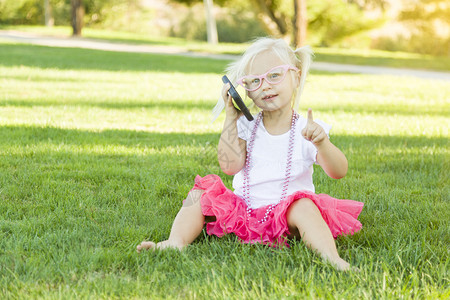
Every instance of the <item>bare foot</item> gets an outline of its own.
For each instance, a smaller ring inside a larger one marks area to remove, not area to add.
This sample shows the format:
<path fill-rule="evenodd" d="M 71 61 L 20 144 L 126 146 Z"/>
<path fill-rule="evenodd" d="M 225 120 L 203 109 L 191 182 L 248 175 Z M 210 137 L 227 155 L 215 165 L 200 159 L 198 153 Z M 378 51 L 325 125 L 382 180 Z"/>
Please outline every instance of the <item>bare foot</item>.
<path fill-rule="evenodd" d="M 143 241 L 140 245 L 138 245 L 136 250 L 137 250 L 138 253 L 142 252 L 140 251 L 142 250 L 155 249 L 156 245 L 154 242 L 147 241 Z"/>
<path fill-rule="evenodd" d="M 338 256 L 336 257 L 331 258 L 329 257 L 325 257 L 325 260 L 332 264 L 338 271 L 351 271 L 355 269 L 355 268 L 350 266 L 350 264 Z"/>
<path fill-rule="evenodd" d="M 342 271 L 349 271 L 351 268 L 350 264 L 341 258 L 339 258 L 330 262 L 335 266 L 337 270 Z"/>
<path fill-rule="evenodd" d="M 153 250 L 157 249 L 164 250 L 162 249 L 172 248 L 180 250 L 182 250 L 185 246 L 178 243 L 172 241 L 166 240 L 167 241 L 163 241 L 156 244 L 154 242 L 148 241 L 143 241 L 141 244 L 137 246 L 137 251 L 139 254 L 142 250 L 146 250 L 153 249 Z"/>
<path fill-rule="evenodd" d="M 351 272 L 356 272 L 356 273 L 360 272 L 360 269 L 354 266 L 352 266 L 347 262 L 346 261 L 339 257 L 338 259 L 333 261 L 329 260 L 330 263 L 334 265 L 334 266 L 338 271 Z"/>

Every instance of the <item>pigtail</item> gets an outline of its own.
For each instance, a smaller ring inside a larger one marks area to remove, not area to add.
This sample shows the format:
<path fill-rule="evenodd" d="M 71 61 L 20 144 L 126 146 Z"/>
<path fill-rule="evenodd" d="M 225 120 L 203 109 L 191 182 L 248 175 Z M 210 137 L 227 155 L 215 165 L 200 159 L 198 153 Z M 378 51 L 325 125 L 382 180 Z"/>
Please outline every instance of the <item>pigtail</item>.
<path fill-rule="evenodd" d="M 219 116 L 225 107 L 225 104 L 222 98 L 223 97 L 220 97 L 217 102 L 213 109 L 211 115 L 212 113 L 212 121 L 210 122 L 214 122 Z"/>
<path fill-rule="evenodd" d="M 301 74 L 299 86 L 296 93 L 295 98 L 293 105 L 293 109 L 298 112 L 300 101 L 301 96 L 306 80 L 306 78 L 310 68 L 314 54 L 310 46 L 304 46 L 295 50 L 294 53 L 296 57 L 296 66 L 301 70 Z"/>

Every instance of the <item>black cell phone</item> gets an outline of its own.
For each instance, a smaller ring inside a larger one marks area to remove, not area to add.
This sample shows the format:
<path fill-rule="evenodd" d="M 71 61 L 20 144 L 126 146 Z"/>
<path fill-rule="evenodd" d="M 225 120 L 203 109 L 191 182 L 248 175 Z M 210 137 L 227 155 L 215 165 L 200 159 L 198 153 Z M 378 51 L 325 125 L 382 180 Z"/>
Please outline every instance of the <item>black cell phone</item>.
<path fill-rule="evenodd" d="M 230 84 L 230 88 L 228 92 L 231 96 L 241 112 L 242 112 L 247 119 L 248 121 L 252 121 L 254 119 L 248 109 L 245 105 L 242 99 L 226 75 L 225 74 L 222 78 L 223 83 L 228 83 Z"/>

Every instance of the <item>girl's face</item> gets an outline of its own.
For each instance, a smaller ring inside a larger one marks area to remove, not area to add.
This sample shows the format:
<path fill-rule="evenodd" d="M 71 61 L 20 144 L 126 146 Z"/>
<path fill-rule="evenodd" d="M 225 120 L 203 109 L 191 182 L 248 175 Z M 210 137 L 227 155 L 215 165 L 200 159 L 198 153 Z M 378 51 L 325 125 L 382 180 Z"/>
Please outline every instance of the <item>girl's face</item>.
<path fill-rule="evenodd" d="M 299 83 L 300 76 L 298 72 L 294 70 L 286 70 L 287 74 L 281 82 L 274 84 L 269 83 L 266 79 L 262 79 L 262 85 L 256 90 L 247 92 L 248 95 L 261 110 L 268 111 L 275 111 L 280 109 L 291 108 L 292 97 L 295 89 Z M 247 72 L 248 75 L 258 75 L 263 74 L 278 66 L 287 64 L 281 60 L 278 56 L 271 51 L 265 51 L 256 56 Z"/>

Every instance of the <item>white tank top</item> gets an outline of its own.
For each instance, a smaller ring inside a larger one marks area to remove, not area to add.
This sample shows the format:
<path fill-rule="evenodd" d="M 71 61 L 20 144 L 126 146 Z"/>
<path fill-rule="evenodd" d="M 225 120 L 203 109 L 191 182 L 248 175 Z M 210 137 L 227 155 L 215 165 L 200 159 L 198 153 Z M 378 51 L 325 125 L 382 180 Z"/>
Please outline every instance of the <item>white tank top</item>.
<path fill-rule="evenodd" d="M 250 194 L 250 198 L 251 208 L 255 209 L 261 207 L 279 202 L 285 177 L 289 139 L 289 131 L 281 135 L 272 135 L 266 130 L 262 121 L 261 121 L 257 130 L 252 155 L 252 163 L 249 174 Z M 316 163 L 317 150 L 312 143 L 304 139 L 301 133 L 306 124 L 307 120 L 300 116 L 296 123 L 294 146 L 292 161 L 291 178 L 286 196 L 298 191 L 304 190 L 315 192 L 312 178 L 313 170 L 313 164 Z M 237 122 L 238 137 L 246 141 L 248 146 L 255 120 L 250 122 L 244 117 L 240 117 Z M 234 175 L 233 182 L 234 193 L 243 199 L 243 170 Z M 331 126 L 319 120 L 313 120 L 323 128 L 328 136 Z"/>

